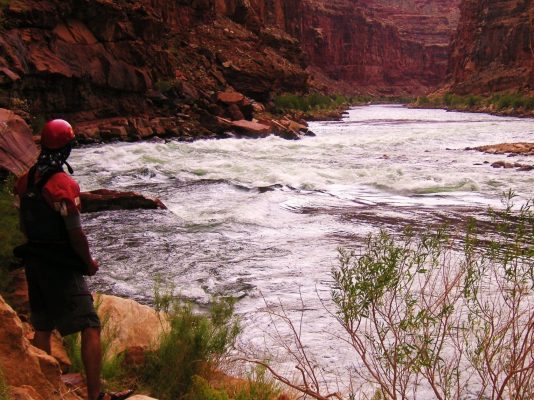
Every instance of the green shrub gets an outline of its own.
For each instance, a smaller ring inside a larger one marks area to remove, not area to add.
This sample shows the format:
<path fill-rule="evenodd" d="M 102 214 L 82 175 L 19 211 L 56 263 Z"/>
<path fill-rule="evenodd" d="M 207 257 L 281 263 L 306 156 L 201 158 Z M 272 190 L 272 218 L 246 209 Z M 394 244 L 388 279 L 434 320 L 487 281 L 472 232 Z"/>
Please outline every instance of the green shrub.
<path fill-rule="evenodd" d="M 424 96 L 421 96 L 417 98 L 416 104 L 422 106 L 430 105 L 432 104 L 430 99 L 428 97 Z"/>
<path fill-rule="evenodd" d="M 159 80 L 155 82 L 154 86 L 157 91 L 164 93 L 168 92 L 174 88 L 175 88 L 176 84 L 176 82 L 172 80 Z"/>
<path fill-rule="evenodd" d="M 278 397 L 281 393 L 281 389 L 279 384 L 267 375 L 266 367 L 258 366 L 247 376 L 247 384 L 239 390 L 234 397 L 235 400 L 270 400 Z"/>
<path fill-rule="evenodd" d="M 184 400 L 272 400 L 277 398 L 281 393 L 280 385 L 273 379 L 268 377 L 265 368 L 261 366 L 257 366 L 253 371 L 248 374 L 245 382 L 232 387 L 216 389 L 211 386 L 207 380 L 199 376 L 193 376 L 191 388 L 189 392 L 184 396 Z"/>
<path fill-rule="evenodd" d="M 2 370 L 0 368 L 0 400 L 10 400 L 11 398 L 8 385 L 3 374 Z"/>
<path fill-rule="evenodd" d="M 184 396 L 184 400 L 229 400 L 229 398 L 226 391 L 216 389 L 210 386 L 209 382 L 205 379 L 196 375 L 192 377 L 192 383 L 190 391 Z"/>
<path fill-rule="evenodd" d="M 16 261 L 12 253 L 14 247 L 24 242 L 24 237 L 19 228 L 19 221 L 18 212 L 14 205 L 14 197 L 12 190 L 15 180 L 13 176 L 9 176 L 4 182 L 0 182 L 0 269 L 0 291 L 5 290 L 9 282 L 8 267 Z"/>
<path fill-rule="evenodd" d="M 185 395 L 193 388 L 194 376 L 199 375 L 208 368 L 216 365 L 232 346 L 239 331 L 239 325 L 233 314 L 233 299 L 218 300 L 213 302 L 209 315 L 195 314 L 191 305 L 175 299 L 169 301 L 169 295 L 156 294 L 155 298 L 163 301 L 163 306 L 157 304 L 157 308 L 166 313 L 170 324 L 169 330 L 163 334 L 159 346 L 154 351 L 147 354 L 146 364 L 143 370 L 141 379 L 150 389 L 152 394 L 163 400 L 171 400 L 178 399 Z M 216 399 L 225 397 L 212 397 Z"/>
<path fill-rule="evenodd" d="M 118 355 L 111 355 L 111 348 L 115 339 L 117 336 L 117 332 L 114 332 L 110 326 L 110 320 L 108 315 L 104 315 L 101 320 L 102 331 L 107 333 L 102 336 L 102 370 L 101 375 L 106 383 L 112 386 L 118 386 L 120 382 L 126 375 L 126 370 L 123 365 L 124 357 L 122 354 Z M 77 333 L 65 337 L 64 340 L 65 347 L 72 364 L 71 368 L 69 372 L 83 372 L 83 364 L 81 350 L 81 334 Z M 101 301 L 97 295 L 95 303 L 96 311 L 100 307 Z"/>
<path fill-rule="evenodd" d="M 478 96 L 471 95 L 467 97 L 467 104 L 469 107 L 473 107 L 479 105 L 481 98 Z"/>
<path fill-rule="evenodd" d="M 288 93 L 275 97 L 274 102 L 276 110 L 280 112 L 283 112 L 287 110 L 297 110 L 307 112 L 317 110 L 328 110 L 350 105 L 352 103 L 351 99 L 341 95 L 326 95 L 318 93 L 314 93 L 307 95 L 300 95 Z"/>
<path fill-rule="evenodd" d="M 483 222 L 470 221 L 462 238 L 458 231 L 442 228 L 433 233 L 417 234 L 410 230 L 397 237 L 383 231 L 379 235 L 369 236 L 361 253 L 340 250 L 340 267 L 333 270 L 335 285 L 332 295 L 341 324 L 349 336 L 348 341 L 365 367 L 359 375 L 379 388 L 386 398 L 406 398 L 424 382 L 433 390 L 436 399 L 465 399 L 469 388 L 476 388 L 473 397 L 500 399 L 508 398 L 521 399 L 534 398 L 534 370 L 531 366 L 534 345 L 532 297 L 534 293 L 534 204 L 530 200 L 519 207 L 513 202 L 514 196 L 511 192 L 506 196 L 504 209 L 488 210 L 488 219 Z"/>

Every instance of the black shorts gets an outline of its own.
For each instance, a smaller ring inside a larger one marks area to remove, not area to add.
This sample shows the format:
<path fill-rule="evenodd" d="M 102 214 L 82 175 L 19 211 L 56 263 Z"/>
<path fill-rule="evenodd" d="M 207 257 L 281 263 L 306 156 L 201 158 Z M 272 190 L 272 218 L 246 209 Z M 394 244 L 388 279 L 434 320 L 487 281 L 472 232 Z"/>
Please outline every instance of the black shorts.
<path fill-rule="evenodd" d="M 29 258 L 25 260 L 26 264 L 25 268 L 28 285 L 31 315 L 30 320 L 36 331 L 52 331 L 55 327 L 63 336 L 78 332 L 89 327 L 100 328 L 100 321 L 93 304 L 93 300 L 84 278 L 80 272 L 44 264 L 39 259 Z"/>

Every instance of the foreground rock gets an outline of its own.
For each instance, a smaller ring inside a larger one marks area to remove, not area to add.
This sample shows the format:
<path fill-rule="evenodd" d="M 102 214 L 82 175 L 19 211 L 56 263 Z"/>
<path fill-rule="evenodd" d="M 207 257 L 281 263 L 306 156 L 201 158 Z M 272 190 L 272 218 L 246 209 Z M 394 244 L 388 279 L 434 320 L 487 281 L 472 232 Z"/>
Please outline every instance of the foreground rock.
<path fill-rule="evenodd" d="M 473 148 L 466 148 L 466 150 L 475 150 L 490 154 L 532 155 L 534 155 L 534 143 L 519 142 L 521 143 L 504 143 L 500 144 L 490 145 L 481 146 Z"/>
<path fill-rule="evenodd" d="M 103 335 L 111 342 L 110 347 L 110 356 L 130 351 L 139 354 L 147 350 L 157 343 L 163 331 L 168 329 L 168 324 L 163 315 L 158 313 L 153 309 L 147 306 L 139 304 L 133 300 L 106 295 L 96 295 L 95 301 L 99 315 L 102 321 L 106 321 L 104 324 Z"/>
<path fill-rule="evenodd" d="M 0 167 L 5 169 L 18 176 L 22 175 L 26 171 L 34 164 L 38 156 L 39 151 L 32 138 L 32 131 L 23 119 L 10 110 L 0 108 Z"/>
<path fill-rule="evenodd" d="M 105 189 L 100 189 L 88 192 L 82 192 L 80 196 L 82 205 L 82 212 L 86 213 L 102 211 L 117 210 L 148 209 L 166 209 L 166 206 L 158 199 L 150 198 L 135 192 L 124 192 Z"/>
<path fill-rule="evenodd" d="M 25 334 L 24 325 L 13 309 L 0 297 L 0 367 L 14 397 L 31 400 L 57 400 L 55 399 L 79 400 L 78 396 L 68 390 L 61 380 L 61 370 L 57 360 L 31 345 Z"/>

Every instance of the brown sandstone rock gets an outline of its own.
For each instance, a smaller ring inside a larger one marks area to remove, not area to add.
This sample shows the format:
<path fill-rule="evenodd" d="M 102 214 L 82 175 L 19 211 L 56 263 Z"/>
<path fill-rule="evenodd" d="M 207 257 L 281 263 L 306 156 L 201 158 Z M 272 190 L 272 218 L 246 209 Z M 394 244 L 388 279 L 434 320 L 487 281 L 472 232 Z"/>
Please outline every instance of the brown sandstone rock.
<path fill-rule="evenodd" d="M 452 46 L 452 52 L 449 68 L 451 73 L 450 78 L 451 88 L 453 92 L 464 95 L 473 94 L 486 94 L 505 91 L 514 91 L 526 93 L 534 91 L 534 54 L 533 50 L 534 2 L 530 1 L 519 2 L 515 0 L 503 0 L 496 2 L 491 2 L 475 0 L 463 0 L 461 4 L 461 19 Z"/>
<path fill-rule="evenodd" d="M 276 17 L 269 6 L 265 7 L 265 18 L 275 19 L 277 27 L 287 27 L 288 33 L 299 39 L 312 65 L 317 67 L 332 79 L 349 82 L 351 87 L 376 93 L 422 93 L 442 83 L 446 77 L 450 40 L 458 21 L 460 0 L 377 0 L 361 1 L 351 0 L 329 1 L 306 0 L 300 1 L 291 0 Z"/>
<path fill-rule="evenodd" d="M 18 176 L 27 171 L 36 161 L 39 151 L 34 143 L 31 130 L 23 119 L 9 110 L 0 108 L 0 167 L 8 170 Z"/>
<path fill-rule="evenodd" d="M 147 349 L 158 342 L 160 336 L 164 329 L 168 329 L 168 325 L 163 316 L 158 316 L 155 310 L 147 306 L 142 305 L 132 300 L 105 295 L 98 295 L 95 300 L 100 318 L 108 321 L 103 331 L 103 335 L 107 337 L 112 343 L 110 347 L 112 354 L 119 354 L 131 348 L 138 349 Z"/>
<path fill-rule="evenodd" d="M 217 100 L 220 102 L 227 104 L 236 104 L 242 102 L 245 98 L 243 94 L 235 92 L 219 92 L 217 95 Z"/>
<path fill-rule="evenodd" d="M 265 137 L 272 133 L 270 126 L 255 122 L 246 120 L 240 120 L 236 121 L 232 121 L 231 126 L 239 133 L 245 136 L 257 138 L 258 137 Z"/>
<path fill-rule="evenodd" d="M 230 104 L 227 109 L 227 112 L 233 121 L 244 120 L 245 120 L 245 118 L 239 107 L 235 104 Z"/>
<path fill-rule="evenodd" d="M 107 210 L 115 210 L 148 209 L 166 209 L 166 206 L 158 199 L 153 199 L 134 192 L 123 192 L 104 189 L 100 189 L 88 192 L 82 192 L 80 196 L 82 205 L 82 213 L 95 212 Z"/>
<path fill-rule="evenodd" d="M 473 149 L 483 152 L 491 154 L 507 154 L 534 155 L 534 143 L 519 142 L 521 143 L 505 143 L 492 145 L 488 145 L 476 147 Z"/>
<path fill-rule="evenodd" d="M 48 400 L 63 399 L 79 399 L 73 394 L 69 393 L 61 381 L 61 372 L 57 361 L 40 350 L 32 346 L 29 341 L 25 338 L 22 324 L 16 313 L 5 303 L 4 299 L 0 297 L 0 341 L 0 367 L 4 373 L 7 384 L 18 388 L 31 385 L 35 390 L 23 390 L 31 397 L 33 392 L 37 392 L 41 398 Z"/>

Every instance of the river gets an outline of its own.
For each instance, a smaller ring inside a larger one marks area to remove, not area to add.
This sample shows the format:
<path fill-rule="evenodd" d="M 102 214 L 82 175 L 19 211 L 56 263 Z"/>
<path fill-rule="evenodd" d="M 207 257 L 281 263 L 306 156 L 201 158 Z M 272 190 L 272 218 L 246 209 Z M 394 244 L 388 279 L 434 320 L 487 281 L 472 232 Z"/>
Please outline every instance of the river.
<path fill-rule="evenodd" d="M 102 292 L 133 298 L 150 304 L 156 275 L 173 285 L 177 294 L 198 304 L 207 304 L 214 295 L 231 295 L 239 298 L 236 309 L 244 328 L 240 342 L 246 346 L 263 346 L 265 333 L 273 328 L 269 317 L 262 313 L 266 303 L 281 302 L 290 313 L 305 309 L 306 343 L 330 372 L 351 362 L 349 353 L 341 352 L 324 336 L 333 323 L 318 299 L 329 299 L 331 286 L 331 268 L 337 265 L 337 247 L 357 247 L 366 235 L 381 228 L 396 232 L 410 223 L 423 228 L 447 219 L 461 222 L 468 213 L 479 214 L 488 206 L 498 206 L 502 192 L 512 189 L 524 199 L 533 195 L 534 173 L 491 168 L 490 164 L 507 156 L 465 151 L 465 147 L 507 142 L 533 141 L 534 123 L 529 119 L 407 108 L 394 104 L 352 108 L 340 122 L 312 122 L 309 127 L 317 136 L 290 142 L 274 136 L 256 140 L 234 139 L 197 141 L 192 143 L 158 141 L 138 143 L 118 143 L 76 149 L 70 157 L 83 191 L 101 188 L 137 191 L 160 198 L 169 210 L 121 211 L 86 214 L 83 221 L 96 256 L 101 262 L 101 272 L 91 280 L 92 287 Z M 518 156 L 513 162 L 532 164 L 531 158 Z"/>

